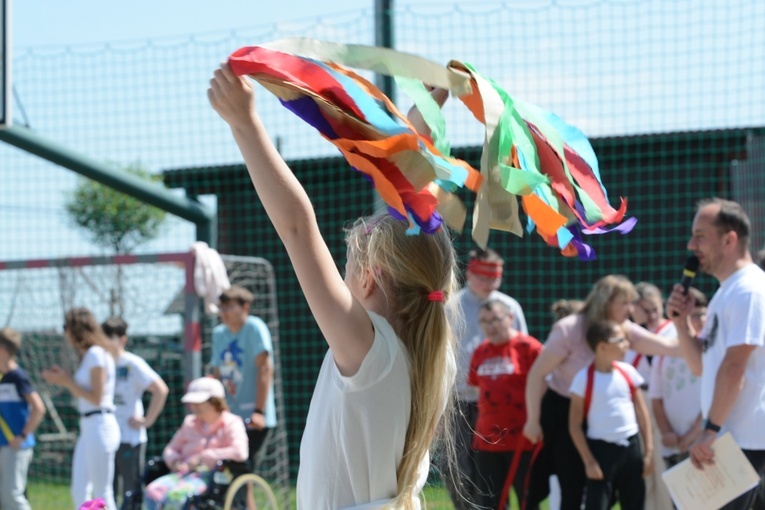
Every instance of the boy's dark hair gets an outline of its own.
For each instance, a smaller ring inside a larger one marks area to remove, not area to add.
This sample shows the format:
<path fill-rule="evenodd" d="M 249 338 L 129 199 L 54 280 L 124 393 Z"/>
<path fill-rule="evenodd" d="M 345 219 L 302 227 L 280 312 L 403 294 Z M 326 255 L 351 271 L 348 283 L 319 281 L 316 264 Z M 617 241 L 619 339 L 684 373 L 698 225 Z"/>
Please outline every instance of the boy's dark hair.
<path fill-rule="evenodd" d="M 504 261 L 496 251 L 491 248 L 487 247 L 485 250 L 480 248 L 474 248 L 469 251 L 469 259 L 495 263 L 504 264 Z"/>
<path fill-rule="evenodd" d="M 117 316 L 113 316 L 104 321 L 101 326 L 104 333 L 107 337 L 121 337 L 126 335 L 128 327 L 128 324 L 121 317 Z"/>
<path fill-rule="evenodd" d="M 479 306 L 479 310 L 493 311 L 494 306 L 499 306 L 501 309 L 511 315 L 514 315 L 510 307 L 503 301 L 497 298 L 490 298 L 481 302 Z"/>
<path fill-rule="evenodd" d="M 221 294 L 219 299 L 221 304 L 225 304 L 232 301 L 238 302 L 240 305 L 251 304 L 254 298 L 253 294 L 248 290 L 239 286 L 232 286 Z"/>
<path fill-rule="evenodd" d="M 619 324 L 610 320 L 601 320 L 593 322 L 587 329 L 586 334 L 586 342 L 593 352 L 596 352 L 598 344 L 608 342 L 615 329 L 619 327 Z"/>
<path fill-rule="evenodd" d="M 694 287 L 690 287 L 688 290 L 693 297 L 695 301 L 695 307 L 708 307 L 708 299 L 706 295 L 698 289 Z"/>
<path fill-rule="evenodd" d="M 0 329 L 0 347 L 4 347 L 11 357 L 15 356 L 20 349 L 21 345 L 21 334 L 17 331 L 8 327 Z"/>

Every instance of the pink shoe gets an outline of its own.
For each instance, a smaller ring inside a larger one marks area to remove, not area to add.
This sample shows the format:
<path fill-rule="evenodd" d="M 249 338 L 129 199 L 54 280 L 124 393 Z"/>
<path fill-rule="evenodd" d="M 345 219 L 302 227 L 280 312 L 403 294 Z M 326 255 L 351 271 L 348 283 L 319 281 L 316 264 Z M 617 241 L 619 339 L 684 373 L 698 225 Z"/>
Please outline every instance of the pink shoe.
<path fill-rule="evenodd" d="M 106 504 L 102 498 L 98 498 L 93 500 L 87 501 L 80 506 L 79 510 L 97 510 L 106 509 Z"/>

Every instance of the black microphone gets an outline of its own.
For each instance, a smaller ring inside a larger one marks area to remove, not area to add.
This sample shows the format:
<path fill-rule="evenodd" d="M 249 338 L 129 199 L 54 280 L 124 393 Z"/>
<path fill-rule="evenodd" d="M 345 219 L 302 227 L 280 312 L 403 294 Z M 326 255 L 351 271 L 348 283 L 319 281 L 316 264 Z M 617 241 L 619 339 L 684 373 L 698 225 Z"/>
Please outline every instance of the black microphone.
<path fill-rule="evenodd" d="M 687 295 L 690 287 L 697 273 L 700 263 L 698 257 L 694 255 L 690 255 L 685 264 L 682 277 L 680 283 L 683 289 L 684 294 Z M 679 315 L 677 312 L 673 312 L 673 316 L 677 317 Z"/>

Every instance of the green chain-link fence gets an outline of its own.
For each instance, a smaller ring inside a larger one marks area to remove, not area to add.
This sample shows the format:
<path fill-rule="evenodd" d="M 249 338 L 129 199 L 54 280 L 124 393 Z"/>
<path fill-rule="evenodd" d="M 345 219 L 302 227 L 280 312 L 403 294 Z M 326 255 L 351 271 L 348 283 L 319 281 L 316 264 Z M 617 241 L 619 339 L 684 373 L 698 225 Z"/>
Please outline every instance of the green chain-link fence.
<path fill-rule="evenodd" d="M 543 339 L 552 324 L 548 306 L 557 298 L 583 298 L 594 280 L 607 273 L 623 273 L 636 281 L 649 280 L 666 289 L 676 278 L 683 261 L 695 200 L 714 195 L 737 199 L 746 205 L 755 224 L 754 249 L 765 244 L 763 209 L 765 162 L 765 3 L 750 1 L 655 1 L 633 1 L 496 3 L 395 8 L 394 46 L 445 63 L 452 59 L 466 60 L 517 96 L 549 109 L 581 128 L 591 137 L 613 205 L 621 195 L 629 198 L 628 214 L 639 217 L 636 229 L 626 237 L 614 234 L 591 240 L 600 258 L 588 263 L 562 257 L 535 235 L 523 240 L 505 233 L 492 233 L 489 243 L 507 259 L 503 290 L 521 301 L 532 334 Z M 14 63 L 17 120 L 43 135 L 94 158 L 125 167 L 136 162 L 165 177 L 166 186 L 198 196 L 218 213 L 218 248 L 221 253 L 262 257 L 272 262 L 276 271 L 286 415 L 293 475 L 298 463 L 298 445 L 319 364 L 326 348 L 302 296 L 285 253 L 259 203 L 226 126 L 207 105 L 205 90 L 213 69 L 234 49 L 296 34 L 341 42 L 374 43 L 374 22 L 371 9 L 293 23 L 186 38 L 59 48 L 17 48 Z M 0 260 L 89 255 L 105 252 L 72 226 L 62 206 L 78 182 L 78 176 L 11 148 L 0 145 Z M 259 88 L 258 107 L 279 148 L 312 197 L 323 233 L 339 264 L 344 264 L 343 224 L 374 209 L 374 194 L 364 179 L 349 170 L 327 142 L 278 104 L 267 92 Z M 456 155 L 478 165 L 482 129 L 455 101 L 446 105 L 447 131 Z M 170 216 L 160 238 L 138 248 L 142 252 L 184 251 L 194 240 L 193 226 Z M 456 245 L 463 260 L 472 245 L 468 231 L 457 236 Z M 698 285 L 709 294 L 714 290 L 712 279 L 701 278 Z M 172 431 L 179 423 L 161 419 L 157 426 Z M 5 322 L 7 301 L 0 297 L 0 322 Z M 409 108 L 406 97 L 397 97 L 401 109 Z M 3 287 L 2 296 L 14 291 Z"/>

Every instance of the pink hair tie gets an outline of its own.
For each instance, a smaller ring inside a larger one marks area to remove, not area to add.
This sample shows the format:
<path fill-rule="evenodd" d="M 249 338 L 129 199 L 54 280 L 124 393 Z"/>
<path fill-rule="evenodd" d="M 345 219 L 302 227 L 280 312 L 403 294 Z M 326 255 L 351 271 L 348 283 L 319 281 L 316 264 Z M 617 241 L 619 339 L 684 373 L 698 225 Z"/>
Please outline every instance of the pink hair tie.
<path fill-rule="evenodd" d="M 433 302 L 444 302 L 444 295 L 443 291 L 437 290 L 438 291 L 433 291 L 428 294 L 427 297 L 428 301 Z"/>

